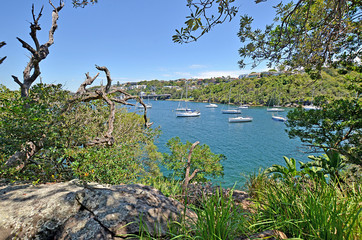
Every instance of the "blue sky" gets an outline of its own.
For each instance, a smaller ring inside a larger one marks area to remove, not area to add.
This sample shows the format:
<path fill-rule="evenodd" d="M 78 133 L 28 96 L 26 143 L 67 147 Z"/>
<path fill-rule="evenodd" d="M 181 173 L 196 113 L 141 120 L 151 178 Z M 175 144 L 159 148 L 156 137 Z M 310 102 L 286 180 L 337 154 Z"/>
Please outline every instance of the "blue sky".
<path fill-rule="evenodd" d="M 50 48 L 50 55 L 40 63 L 43 83 L 61 83 L 68 89 L 74 91 L 78 88 L 79 84 L 84 81 L 86 72 L 93 76 L 97 73 L 95 64 L 108 67 L 114 82 L 131 82 L 145 80 L 172 80 L 182 78 L 202 78 L 228 76 L 235 77 L 239 74 L 265 70 L 265 64 L 253 69 L 249 68 L 239 69 L 237 63 L 239 59 L 238 50 L 241 46 L 237 33 L 239 26 L 240 15 L 248 14 L 254 17 L 256 26 L 261 28 L 272 21 L 274 14 L 273 6 L 278 2 L 271 0 L 265 3 L 255 4 L 253 0 L 236 0 L 240 7 L 238 16 L 230 22 L 217 26 L 209 33 L 201 38 L 196 43 L 182 44 L 172 43 L 172 37 L 175 33 L 175 29 L 182 27 L 189 12 L 185 0 L 99 0 L 98 4 L 84 8 L 73 9 L 71 0 L 65 0 L 65 7 L 59 12 L 58 28 L 55 34 L 55 43 Z M 11 75 L 16 75 L 21 79 L 22 73 L 28 61 L 29 54 L 15 38 L 19 37 L 33 46 L 29 26 L 32 20 L 31 5 L 35 3 L 36 14 L 43 4 L 44 6 L 43 15 L 40 20 L 42 31 L 37 33 L 41 44 L 48 42 L 48 33 L 51 22 L 51 7 L 47 0 L 13 0 L 9 1 L 1 1 L 0 14 L 1 32 L 0 41 L 4 41 L 8 44 L 0 49 L 0 57 L 7 56 L 6 60 L 0 67 L 0 83 L 11 89 L 18 89 L 18 85 L 14 83 Z M 96 84 L 105 78 L 102 73 Z M 55 5 L 59 0 L 53 0 Z"/>

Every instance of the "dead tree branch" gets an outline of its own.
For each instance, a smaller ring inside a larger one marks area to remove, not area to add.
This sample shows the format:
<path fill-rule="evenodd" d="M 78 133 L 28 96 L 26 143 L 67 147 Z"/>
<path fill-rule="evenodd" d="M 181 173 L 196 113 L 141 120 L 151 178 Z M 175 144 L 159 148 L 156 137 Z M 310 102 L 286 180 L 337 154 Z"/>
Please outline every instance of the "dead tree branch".
<path fill-rule="evenodd" d="M 23 72 L 23 82 L 20 81 L 16 76 L 12 76 L 15 82 L 20 85 L 21 91 L 21 96 L 26 98 L 29 94 L 29 90 L 34 81 L 38 78 L 41 73 L 40 70 L 39 63 L 48 56 L 49 52 L 49 48 L 54 42 L 54 33 L 57 28 L 57 21 L 59 17 L 59 12 L 64 6 L 64 2 L 60 0 L 60 6 L 56 7 L 52 4 L 51 0 L 49 0 L 49 3 L 54 9 L 52 13 L 52 24 L 51 28 L 49 32 L 49 38 L 47 43 L 40 45 L 39 41 L 37 37 L 37 31 L 40 31 L 41 29 L 39 22 L 39 20 L 42 15 L 43 7 L 41 9 L 38 15 L 36 17 L 34 10 L 34 4 L 32 7 L 32 13 L 33 21 L 30 25 L 30 35 L 35 45 L 35 49 L 29 44 L 19 38 L 17 38 L 22 45 L 22 47 L 26 49 L 31 53 L 31 57 L 26 67 Z"/>
<path fill-rule="evenodd" d="M 1 42 L 0 43 L 0 48 L 6 45 L 7 44 L 3 41 Z M 6 56 L 1 58 L 0 59 L 0 63 L 1 65 L 6 58 Z"/>
<path fill-rule="evenodd" d="M 137 96 L 133 96 L 129 94 L 125 91 L 121 89 L 117 89 L 111 90 L 112 79 L 109 71 L 107 67 L 101 67 L 96 64 L 96 68 L 101 71 L 105 72 L 107 79 L 107 84 L 105 88 L 98 89 L 93 92 L 87 90 L 86 87 L 92 84 L 97 77 L 98 77 L 99 73 L 93 78 L 89 76 L 89 73 L 86 73 L 86 79 L 81 85 L 76 93 L 75 98 L 70 101 L 74 102 L 76 101 L 87 102 L 98 99 L 104 101 L 108 105 L 110 110 L 107 124 L 108 128 L 106 132 L 103 137 L 98 137 L 95 139 L 88 142 L 85 146 L 106 145 L 110 146 L 114 144 L 114 139 L 112 135 L 114 127 L 115 116 L 116 110 L 115 103 L 119 103 L 125 105 L 129 105 L 134 106 L 134 104 L 126 102 L 131 99 L 134 99 L 140 103 L 144 108 L 144 113 L 145 127 L 149 127 L 153 124 L 148 122 L 147 115 L 147 109 L 141 98 Z M 125 97 L 121 98 L 111 97 L 117 93 L 119 93 Z"/>

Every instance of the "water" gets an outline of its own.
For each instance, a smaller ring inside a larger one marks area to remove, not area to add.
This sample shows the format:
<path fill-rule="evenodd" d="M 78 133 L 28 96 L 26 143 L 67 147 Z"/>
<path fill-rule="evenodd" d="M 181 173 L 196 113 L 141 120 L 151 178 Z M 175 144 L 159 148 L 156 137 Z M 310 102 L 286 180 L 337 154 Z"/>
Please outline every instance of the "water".
<path fill-rule="evenodd" d="M 248 109 L 242 109 L 242 116 L 248 116 L 253 117 L 253 121 L 245 123 L 229 123 L 227 118 L 235 116 L 230 114 L 222 114 L 220 111 L 228 106 L 220 104 L 218 108 L 205 108 L 206 103 L 188 103 L 189 108 L 196 109 L 201 111 L 201 117 L 177 118 L 174 111 L 179 102 L 169 101 L 152 101 L 152 108 L 148 110 L 148 116 L 155 126 L 161 126 L 162 134 L 156 143 L 161 152 L 169 152 L 166 143 L 170 138 L 178 136 L 184 144 L 187 140 L 191 142 L 200 141 L 200 144 L 208 144 L 214 153 L 221 153 L 225 155 L 227 159 L 222 163 L 224 167 L 224 177 L 213 181 L 226 187 L 231 187 L 236 181 L 240 187 L 245 181 L 245 176 L 259 170 L 259 168 L 266 168 L 274 164 L 278 164 L 285 165 L 283 156 L 292 157 L 299 161 L 306 161 L 308 156 L 300 151 L 302 145 L 299 139 L 290 139 L 285 131 L 285 124 L 271 119 L 273 113 L 267 112 L 265 107 L 251 107 Z M 278 114 L 282 116 L 286 116 L 288 109 Z"/>

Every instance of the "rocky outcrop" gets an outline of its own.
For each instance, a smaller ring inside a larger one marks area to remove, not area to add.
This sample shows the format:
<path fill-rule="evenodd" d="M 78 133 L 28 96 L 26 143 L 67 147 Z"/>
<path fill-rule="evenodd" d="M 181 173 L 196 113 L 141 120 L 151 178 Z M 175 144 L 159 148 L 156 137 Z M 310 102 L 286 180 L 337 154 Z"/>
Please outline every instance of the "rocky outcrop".
<path fill-rule="evenodd" d="M 123 237 L 129 234 L 137 234 L 140 229 L 140 220 L 145 229 L 152 235 L 162 236 L 166 233 L 168 222 L 179 220 L 184 208 L 178 201 L 164 196 L 159 190 L 143 185 L 127 185 L 105 186 L 96 184 L 82 185 L 77 180 L 65 183 L 47 184 L 34 186 L 30 185 L 14 185 L 0 186 L 0 239 L 113 239 L 117 237 Z M 186 214 L 188 219 L 196 218 L 196 214 L 187 209 Z"/>

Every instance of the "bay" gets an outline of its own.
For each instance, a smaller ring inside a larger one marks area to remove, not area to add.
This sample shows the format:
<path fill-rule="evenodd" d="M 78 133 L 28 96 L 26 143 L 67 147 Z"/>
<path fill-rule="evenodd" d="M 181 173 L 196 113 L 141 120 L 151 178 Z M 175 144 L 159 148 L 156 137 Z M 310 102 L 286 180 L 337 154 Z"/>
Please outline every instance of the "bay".
<path fill-rule="evenodd" d="M 250 107 L 247 109 L 242 109 L 242 116 L 248 116 L 253 117 L 253 121 L 245 123 L 229 123 L 227 118 L 235 116 L 231 114 L 222 114 L 221 109 L 227 109 L 227 105 L 219 104 L 219 108 L 206 108 L 207 103 L 188 102 L 187 107 L 201 111 L 201 116 L 197 117 L 176 117 L 174 109 L 177 108 L 178 102 L 174 101 L 150 101 L 152 108 L 148 109 L 148 116 L 154 127 L 160 126 L 163 134 L 156 140 L 156 144 L 160 152 L 169 152 L 166 143 L 170 138 L 178 136 L 184 144 L 187 141 L 193 142 L 200 141 L 200 144 L 208 144 L 214 153 L 220 153 L 225 155 L 227 159 L 222 163 L 224 167 L 224 178 L 211 180 L 216 184 L 220 184 L 224 187 L 232 187 L 235 183 L 241 187 L 245 182 L 245 176 L 259 171 L 260 168 L 264 169 L 274 164 L 286 165 L 282 156 L 292 157 L 299 161 L 307 161 L 307 155 L 301 151 L 302 147 L 302 142 L 298 139 L 290 139 L 285 131 L 285 123 L 272 120 L 272 112 L 267 112 L 266 107 Z M 290 109 L 286 108 L 284 112 L 278 114 L 284 117 Z"/>

